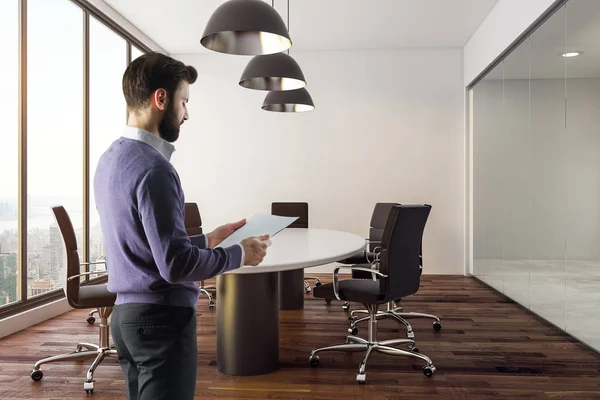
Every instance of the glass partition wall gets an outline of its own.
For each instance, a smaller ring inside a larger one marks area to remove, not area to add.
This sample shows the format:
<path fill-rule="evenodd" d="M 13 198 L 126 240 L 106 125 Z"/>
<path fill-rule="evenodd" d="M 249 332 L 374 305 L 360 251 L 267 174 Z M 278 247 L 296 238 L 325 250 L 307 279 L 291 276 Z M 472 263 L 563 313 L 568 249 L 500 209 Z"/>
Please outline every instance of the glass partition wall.
<path fill-rule="evenodd" d="M 600 2 L 596 0 L 568 0 L 557 6 L 556 10 L 485 75 L 471 87 L 471 130 L 473 214 L 472 229 L 472 272 L 474 276 L 600 352 L 600 278 L 600 41 Z"/>

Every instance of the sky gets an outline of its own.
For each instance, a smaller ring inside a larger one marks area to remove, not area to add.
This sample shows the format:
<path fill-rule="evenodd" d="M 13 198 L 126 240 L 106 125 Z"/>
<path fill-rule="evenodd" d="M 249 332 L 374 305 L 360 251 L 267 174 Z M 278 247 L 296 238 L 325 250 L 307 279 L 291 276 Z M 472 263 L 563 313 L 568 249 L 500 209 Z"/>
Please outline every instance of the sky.
<path fill-rule="evenodd" d="M 82 198 L 83 160 L 82 146 L 83 108 L 83 11 L 69 0 L 28 0 L 28 190 L 33 202 L 42 197 Z M 119 137 L 126 122 L 126 107 L 121 88 L 122 75 L 126 67 L 126 41 L 94 18 L 90 17 L 90 176 L 92 180 L 98 159 L 112 141 Z M 18 179 L 18 0 L 1 0 L 0 5 L 0 53 L 4 56 L 0 68 L 0 75 L 3 79 L 3 94 L 0 98 L 0 109 L 3 126 L 0 133 L 0 199 L 17 198 Z M 133 47 L 132 58 L 143 54 Z"/>

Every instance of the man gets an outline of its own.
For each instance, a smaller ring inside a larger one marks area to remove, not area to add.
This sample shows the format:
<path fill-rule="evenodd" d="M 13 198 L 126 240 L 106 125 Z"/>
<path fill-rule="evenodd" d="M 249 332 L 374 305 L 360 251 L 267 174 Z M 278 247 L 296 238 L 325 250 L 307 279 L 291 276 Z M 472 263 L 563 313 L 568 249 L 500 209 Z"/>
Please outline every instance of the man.
<path fill-rule="evenodd" d="M 262 261 L 270 242 L 268 236 L 246 239 L 239 244 L 226 248 L 214 248 L 243 224 L 245 220 L 225 225 L 206 235 L 188 237 L 184 225 L 184 196 L 178 175 L 169 160 L 174 148 L 171 143 L 178 139 L 181 124 L 188 119 L 187 105 L 190 86 L 198 77 L 195 69 L 162 54 L 153 53 L 139 57 L 128 66 L 123 77 L 123 90 L 129 112 L 129 119 L 123 135 L 112 144 L 100 159 L 94 179 L 94 191 L 104 239 L 110 291 L 118 294 L 112 317 L 112 333 L 118 353 L 119 362 L 126 376 L 128 399 L 149 400 L 175 399 L 182 400 L 193 399 L 197 372 L 196 307 L 199 289 L 195 283 L 246 265 L 256 266 Z"/>

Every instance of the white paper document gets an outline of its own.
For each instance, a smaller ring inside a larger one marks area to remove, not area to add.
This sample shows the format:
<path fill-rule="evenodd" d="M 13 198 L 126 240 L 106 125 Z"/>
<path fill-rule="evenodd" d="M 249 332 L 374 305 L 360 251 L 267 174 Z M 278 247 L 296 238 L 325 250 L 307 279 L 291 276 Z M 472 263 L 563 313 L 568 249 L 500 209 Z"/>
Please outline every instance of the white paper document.
<path fill-rule="evenodd" d="M 223 248 L 238 244 L 243 240 L 249 237 L 269 234 L 271 238 L 298 219 L 300 217 L 285 217 L 268 214 L 256 214 L 249 219 L 244 226 L 240 228 L 220 243 L 217 247 L 223 247 Z"/>

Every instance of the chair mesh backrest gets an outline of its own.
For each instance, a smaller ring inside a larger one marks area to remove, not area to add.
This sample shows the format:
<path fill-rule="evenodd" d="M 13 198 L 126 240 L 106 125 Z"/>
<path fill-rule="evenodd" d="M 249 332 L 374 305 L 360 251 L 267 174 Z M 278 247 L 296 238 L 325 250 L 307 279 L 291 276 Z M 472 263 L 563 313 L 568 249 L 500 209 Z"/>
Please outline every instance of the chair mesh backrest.
<path fill-rule="evenodd" d="M 67 260 L 67 279 L 72 276 L 77 275 L 81 273 L 79 256 L 78 255 L 76 237 L 72 223 L 68 214 L 63 206 L 57 206 L 52 208 L 54 216 L 61 233 L 66 250 Z M 79 293 L 80 279 L 76 278 L 71 281 L 67 280 L 64 288 L 67 299 L 71 306 L 76 307 L 79 301 Z"/>
<path fill-rule="evenodd" d="M 422 239 L 426 223 L 432 207 L 426 204 L 420 205 L 396 205 L 391 208 L 383 236 L 379 270 L 389 277 L 380 280 L 380 291 L 386 295 L 386 302 L 414 294 L 418 291 L 420 283 L 420 259 Z"/>
<path fill-rule="evenodd" d="M 185 203 L 184 208 L 184 223 L 188 236 L 201 235 L 203 231 L 201 226 L 202 222 L 200 214 L 199 209 L 196 203 Z"/>
<path fill-rule="evenodd" d="M 391 209 L 397 203 L 376 203 L 372 215 L 370 224 L 369 237 L 370 242 L 369 245 L 369 251 L 374 251 L 375 248 L 381 246 L 379 242 L 381 242 L 388 217 Z"/>
<path fill-rule="evenodd" d="M 290 225 L 289 228 L 308 228 L 308 203 L 304 202 L 274 202 L 271 206 L 271 214 L 274 215 L 288 217 L 300 217 Z"/>

